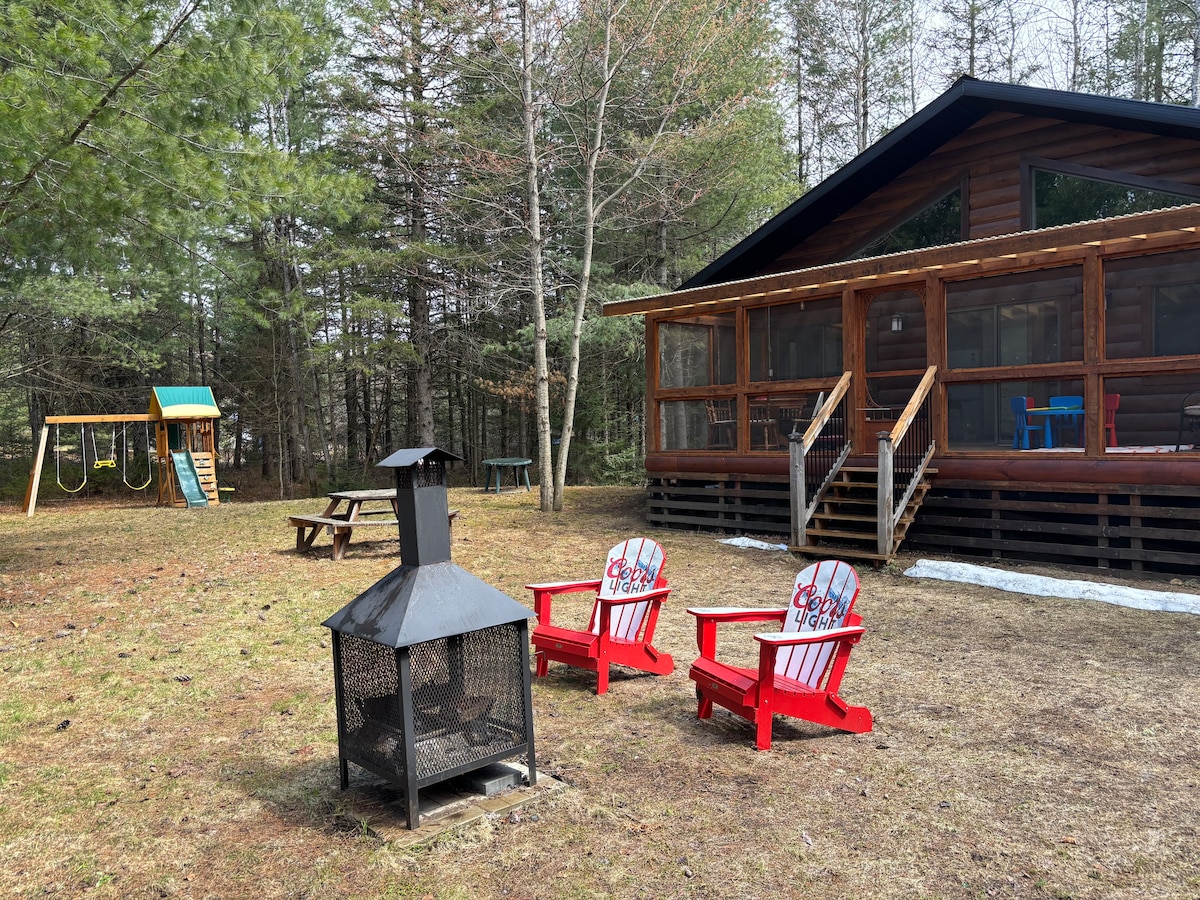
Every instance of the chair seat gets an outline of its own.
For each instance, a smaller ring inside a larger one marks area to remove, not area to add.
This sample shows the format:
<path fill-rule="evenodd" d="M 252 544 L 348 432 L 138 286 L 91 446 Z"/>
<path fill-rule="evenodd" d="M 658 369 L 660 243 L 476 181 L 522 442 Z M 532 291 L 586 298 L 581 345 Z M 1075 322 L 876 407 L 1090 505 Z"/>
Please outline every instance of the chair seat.
<path fill-rule="evenodd" d="M 551 648 L 560 650 L 569 649 L 575 652 L 587 653 L 596 649 L 600 635 L 589 632 L 549 625 L 540 625 L 536 627 L 530 639 L 535 646 Z"/>
<path fill-rule="evenodd" d="M 710 659 L 699 658 L 693 664 L 688 676 L 717 694 L 745 705 L 751 704 L 757 699 L 758 685 L 758 669 L 733 666 Z M 775 692 L 787 694 L 814 694 L 819 693 L 803 683 L 776 673 L 773 681 Z"/>
<path fill-rule="evenodd" d="M 1186 417 L 1195 417 L 1200 418 L 1200 405 L 1184 407 L 1183 414 Z"/>

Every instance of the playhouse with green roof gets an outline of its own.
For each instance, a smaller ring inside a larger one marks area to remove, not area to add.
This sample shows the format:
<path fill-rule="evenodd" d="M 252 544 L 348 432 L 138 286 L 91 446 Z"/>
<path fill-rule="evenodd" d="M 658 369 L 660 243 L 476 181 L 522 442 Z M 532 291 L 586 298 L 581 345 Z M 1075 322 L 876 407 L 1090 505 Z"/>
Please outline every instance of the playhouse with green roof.
<path fill-rule="evenodd" d="M 154 480 L 152 475 L 142 484 L 131 484 L 125 476 L 125 465 L 132 446 L 125 438 L 125 430 L 132 423 L 146 423 L 146 458 L 155 457 L 158 470 L 158 506 L 191 507 L 214 505 L 220 503 L 216 472 L 216 423 L 221 414 L 210 387 L 197 386 L 152 387 L 149 411 L 141 414 L 59 415 L 47 416 L 43 424 L 39 446 L 32 469 L 23 507 L 28 517 L 34 514 L 51 425 L 55 428 L 54 456 L 57 484 L 69 493 L 77 493 L 87 484 L 89 469 L 117 469 L 119 465 L 122 481 L 135 490 L 145 489 Z M 68 440 L 59 436 L 63 425 L 79 427 L 78 446 L 73 449 L 83 469 L 78 485 L 65 485 L 59 473 L 59 456 Z M 102 456 L 96 434 L 99 425 L 109 432 L 108 452 Z M 149 431 L 152 423 L 154 431 L 154 450 L 149 449 Z M 91 457 L 89 461 L 86 431 L 91 431 Z M 121 439 L 118 453 L 118 425 Z"/>

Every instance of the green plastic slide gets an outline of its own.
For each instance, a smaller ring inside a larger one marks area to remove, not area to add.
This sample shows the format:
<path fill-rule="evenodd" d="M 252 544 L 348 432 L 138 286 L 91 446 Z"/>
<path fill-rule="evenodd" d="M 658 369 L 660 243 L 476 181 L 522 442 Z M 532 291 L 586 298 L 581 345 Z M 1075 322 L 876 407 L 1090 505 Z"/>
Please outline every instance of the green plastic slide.
<path fill-rule="evenodd" d="M 189 507 L 208 506 L 208 498 L 200 484 L 190 451 L 171 451 L 175 470 L 180 487 Z"/>

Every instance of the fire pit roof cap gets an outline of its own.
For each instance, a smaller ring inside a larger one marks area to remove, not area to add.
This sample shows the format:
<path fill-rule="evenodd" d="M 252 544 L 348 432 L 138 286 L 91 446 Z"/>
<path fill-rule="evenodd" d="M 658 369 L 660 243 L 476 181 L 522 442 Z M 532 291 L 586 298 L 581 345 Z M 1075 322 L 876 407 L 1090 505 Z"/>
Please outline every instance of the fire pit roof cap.
<path fill-rule="evenodd" d="M 433 462 L 441 462 L 462 461 L 462 457 L 436 447 L 428 447 L 426 448 L 405 448 L 396 451 L 377 464 L 378 467 L 404 468 L 412 466 L 427 459 Z"/>
<path fill-rule="evenodd" d="M 448 561 L 419 566 L 402 565 L 385 576 L 324 622 L 326 627 L 343 634 L 350 634 L 392 647 L 401 647 L 458 634 L 511 623 L 532 617 L 534 613 L 502 592 Z"/>

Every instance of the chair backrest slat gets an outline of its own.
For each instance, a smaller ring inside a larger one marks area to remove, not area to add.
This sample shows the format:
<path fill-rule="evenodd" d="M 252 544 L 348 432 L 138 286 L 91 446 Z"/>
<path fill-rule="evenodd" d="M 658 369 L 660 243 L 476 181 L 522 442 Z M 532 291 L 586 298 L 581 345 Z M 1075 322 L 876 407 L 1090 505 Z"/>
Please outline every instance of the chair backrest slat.
<path fill-rule="evenodd" d="M 809 566 L 799 573 L 795 582 L 788 614 L 781 629 L 785 634 L 842 627 L 851 611 L 859 591 L 859 578 L 851 565 L 837 560 L 824 560 Z M 814 688 L 818 687 L 825 674 L 834 646 L 832 641 L 805 647 L 781 648 L 777 656 L 775 672 Z"/>
<path fill-rule="evenodd" d="M 664 550 L 654 541 L 647 538 L 632 538 L 613 547 L 608 554 L 599 594 L 599 598 L 616 599 L 640 595 L 667 584 L 662 572 L 665 560 Z M 614 608 L 609 633 L 616 638 L 628 640 L 636 639 L 644 623 L 649 605 L 647 601 Z M 593 611 L 590 629 L 594 634 L 599 632 L 599 605 Z"/>

